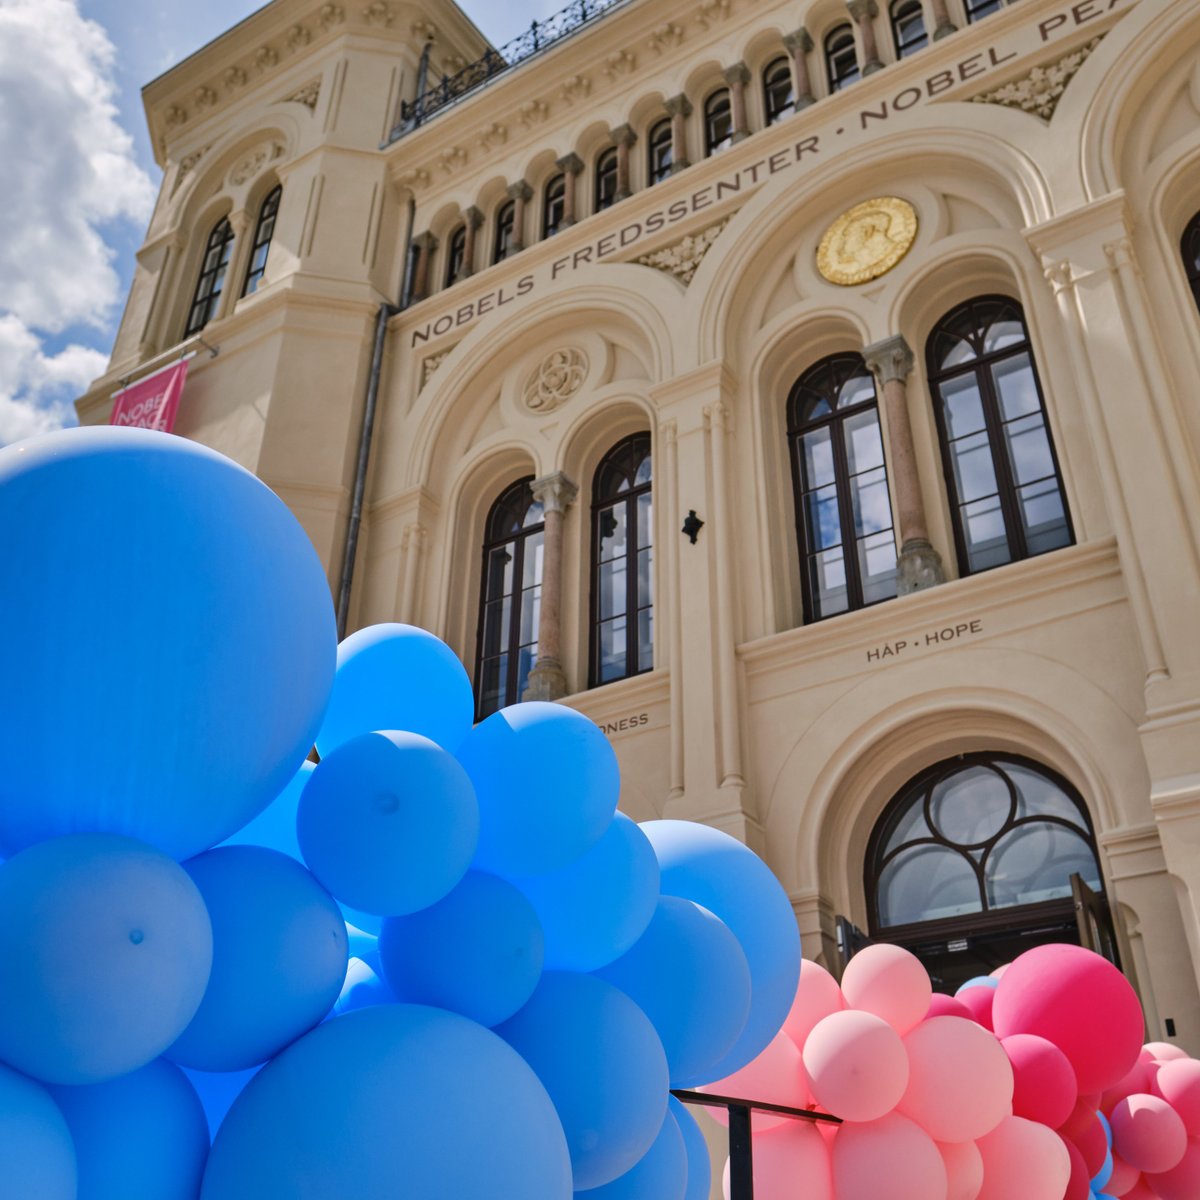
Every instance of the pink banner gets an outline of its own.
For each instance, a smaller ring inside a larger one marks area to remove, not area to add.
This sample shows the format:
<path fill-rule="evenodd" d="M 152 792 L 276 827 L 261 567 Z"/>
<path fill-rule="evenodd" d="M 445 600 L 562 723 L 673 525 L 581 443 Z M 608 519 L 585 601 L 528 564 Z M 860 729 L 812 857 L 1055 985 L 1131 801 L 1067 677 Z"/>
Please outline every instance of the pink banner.
<path fill-rule="evenodd" d="M 188 360 L 183 359 L 167 369 L 159 372 L 115 394 L 110 424 L 114 425 L 146 428 L 169 432 L 173 429 L 180 397 L 187 374 Z"/>

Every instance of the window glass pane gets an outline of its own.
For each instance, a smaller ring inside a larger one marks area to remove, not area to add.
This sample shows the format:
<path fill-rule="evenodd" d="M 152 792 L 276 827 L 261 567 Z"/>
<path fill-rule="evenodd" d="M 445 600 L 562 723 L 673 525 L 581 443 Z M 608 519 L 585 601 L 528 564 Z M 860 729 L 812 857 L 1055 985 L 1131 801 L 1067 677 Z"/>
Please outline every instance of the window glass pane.
<path fill-rule="evenodd" d="M 923 845 L 899 853 L 881 872 L 878 893 L 879 920 L 882 925 L 889 926 L 951 917 L 983 911 L 979 886 L 973 867 L 964 856 L 946 847 Z"/>
<path fill-rule="evenodd" d="M 907 809 L 889 836 L 884 851 L 885 855 L 907 842 L 932 836 L 932 832 L 925 818 L 923 798 L 918 797 Z"/>
<path fill-rule="evenodd" d="M 998 495 L 959 507 L 970 571 L 982 570 L 1008 563 L 1012 558 L 1008 542 L 1003 514 Z"/>
<path fill-rule="evenodd" d="M 845 567 L 842 549 L 836 548 L 809 557 L 809 567 L 810 581 L 818 616 L 827 616 L 846 611 L 848 607 Z"/>
<path fill-rule="evenodd" d="M 538 634 L 540 610 L 540 599 L 541 589 L 539 585 L 523 589 L 520 599 L 520 620 L 519 645 L 536 645 Z"/>
<path fill-rule="evenodd" d="M 634 478 L 634 486 L 636 487 L 650 482 L 652 477 L 652 459 L 648 450 L 639 463 Z"/>
<path fill-rule="evenodd" d="M 597 673 L 600 683 L 623 677 L 627 673 L 626 664 L 626 618 L 622 616 L 613 620 L 601 622 L 598 627 L 597 634 L 599 657 L 599 669 Z"/>
<path fill-rule="evenodd" d="M 643 548 L 648 547 L 653 543 L 652 520 L 652 492 L 647 492 L 637 497 L 637 544 Z"/>
<path fill-rule="evenodd" d="M 489 600 L 511 593 L 513 589 L 513 580 L 512 576 L 513 564 L 512 543 L 492 549 L 489 554 L 486 595 Z"/>
<path fill-rule="evenodd" d="M 942 399 L 947 435 L 950 441 L 983 429 L 985 425 L 982 402 L 974 373 L 938 384 Z"/>
<path fill-rule="evenodd" d="M 896 593 L 896 572 L 897 556 L 893 532 L 889 529 L 884 532 L 878 533 L 859 539 L 858 548 L 859 569 L 862 586 L 864 604 L 871 604 L 894 597 Z"/>
<path fill-rule="evenodd" d="M 542 580 L 543 565 L 544 532 L 539 531 L 529 535 L 524 539 L 522 573 L 522 587 L 528 587 Z"/>
<path fill-rule="evenodd" d="M 710 155 L 730 145 L 732 140 L 732 122 L 729 92 L 723 89 L 708 100 L 705 109 L 707 150 Z"/>
<path fill-rule="evenodd" d="M 764 73 L 764 85 L 766 97 L 766 112 L 767 124 L 773 124 L 794 110 L 794 100 L 790 65 L 786 59 L 778 59 L 767 67 Z"/>
<path fill-rule="evenodd" d="M 1076 803 L 1053 780 L 1019 765 L 1005 763 L 1004 770 L 1018 790 L 1017 817 L 1025 817 L 1035 815 L 1054 816 L 1071 822 L 1082 830 L 1086 828 L 1083 817 Z"/>
<path fill-rule="evenodd" d="M 638 667 L 640 671 L 650 670 L 653 666 L 653 613 L 651 609 L 642 609 L 638 615 Z"/>
<path fill-rule="evenodd" d="M 1056 479 L 1050 478 L 1018 489 L 1018 505 L 1029 554 L 1034 555 L 1070 544 L 1070 535 L 1061 493 Z"/>
<path fill-rule="evenodd" d="M 809 493 L 805 498 L 805 507 L 807 515 L 808 544 L 815 549 L 827 549 L 840 544 L 842 540 L 837 491 L 834 484 Z"/>
<path fill-rule="evenodd" d="M 850 479 L 850 487 L 855 536 L 860 537 L 890 529 L 892 525 L 890 505 L 885 472 L 881 468 Z"/>
<path fill-rule="evenodd" d="M 967 15 L 969 23 L 976 21 L 999 10 L 1001 6 L 1001 0 L 967 0 Z"/>
<path fill-rule="evenodd" d="M 648 548 L 639 552 L 637 559 L 637 607 L 643 607 L 653 603 L 653 551 Z"/>
<path fill-rule="evenodd" d="M 997 771 L 985 766 L 974 766 L 955 773 L 935 786 L 931 794 L 930 809 L 935 828 L 948 840 L 964 846 L 982 843 L 996 836 L 1008 821 L 1012 812 L 1011 796 L 1005 780 Z"/>
<path fill-rule="evenodd" d="M 966 503 L 996 494 L 997 488 L 993 461 L 987 433 L 983 431 L 952 443 L 950 447 L 953 461 L 957 494 L 960 502 Z"/>
<path fill-rule="evenodd" d="M 519 650 L 518 667 L 518 675 L 515 693 L 508 699 L 507 703 L 515 703 L 520 701 L 527 687 L 529 674 L 536 660 L 536 646 L 524 646 Z"/>
<path fill-rule="evenodd" d="M 510 597 L 490 602 L 485 607 L 482 653 L 485 657 L 494 655 L 508 648 L 513 600 Z"/>
<path fill-rule="evenodd" d="M 837 407 L 842 410 L 860 404 L 876 400 L 876 392 L 873 378 L 869 375 L 856 374 L 844 382 L 838 390 Z"/>
<path fill-rule="evenodd" d="M 1021 344 L 1027 340 L 1023 322 L 1014 315 L 1001 318 L 993 322 L 986 331 L 983 348 L 985 354 L 991 354 L 1009 346 Z"/>
<path fill-rule="evenodd" d="M 627 577 L 625 556 L 602 564 L 597 568 L 597 586 L 600 619 L 605 619 L 625 613 L 627 606 Z"/>
<path fill-rule="evenodd" d="M 803 457 L 802 464 L 802 484 L 807 490 L 834 482 L 834 463 L 831 432 L 828 425 L 805 435 L 801 441 Z"/>
<path fill-rule="evenodd" d="M 502 654 L 497 657 L 485 660 L 482 666 L 480 690 L 480 713 L 486 715 L 496 711 L 505 705 L 507 701 L 504 691 L 507 674 L 508 658 L 507 654 Z"/>
<path fill-rule="evenodd" d="M 1103 887 L 1093 852 L 1081 836 L 1057 824 L 1035 822 L 1019 826 L 1008 833 L 998 842 L 989 856 L 986 869 L 986 882 L 989 907 L 998 907 L 1033 903 L 1070 896 L 1070 874 L 1079 873 L 1087 884 L 1098 891 Z"/>
<path fill-rule="evenodd" d="M 882 467 L 884 461 L 881 434 L 876 410 L 872 408 L 845 418 L 843 427 L 849 473 L 852 475 Z"/>
<path fill-rule="evenodd" d="M 627 505 L 622 502 L 601 511 L 598 517 L 599 547 L 598 561 L 605 562 L 625 555 L 628 549 L 627 538 Z"/>
<path fill-rule="evenodd" d="M 992 365 L 991 371 L 1000 403 L 1003 419 L 1008 421 L 1027 414 L 1040 411 L 1041 402 L 1029 355 L 1022 352 Z"/>
<path fill-rule="evenodd" d="M 1022 485 L 1055 476 L 1054 462 L 1043 417 L 1040 410 L 1033 414 L 1008 423 L 1004 429 L 1010 467 L 1015 484 Z"/>

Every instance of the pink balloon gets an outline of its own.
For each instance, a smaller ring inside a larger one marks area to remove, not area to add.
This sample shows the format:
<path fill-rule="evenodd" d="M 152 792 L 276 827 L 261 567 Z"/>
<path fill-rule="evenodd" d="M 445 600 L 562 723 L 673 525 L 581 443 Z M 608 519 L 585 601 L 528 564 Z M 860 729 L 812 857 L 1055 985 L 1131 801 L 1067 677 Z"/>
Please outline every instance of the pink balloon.
<path fill-rule="evenodd" d="M 975 1200 L 983 1184 L 983 1162 L 977 1147 L 973 1142 L 938 1143 L 938 1148 L 946 1168 L 947 1178 L 947 1200 Z"/>
<path fill-rule="evenodd" d="M 1153 1082 L 1158 1069 L 1158 1064 L 1144 1050 L 1136 1063 L 1118 1082 L 1103 1091 L 1100 1108 L 1107 1113 L 1120 1100 L 1134 1093 L 1147 1093 L 1154 1094 Z"/>
<path fill-rule="evenodd" d="M 973 1019 L 973 1015 L 970 1009 L 959 1000 L 943 993 L 933 993 L 925 1019 L 929 1019 L 939 1016 L 955 1016 L 966 1019 Z"/>
<path fill-rule="evenodd" d="M 1078 1092 L 1074 1071 L 1063 1053 L 1053 1043 L 1034 1035 L 1018 1034 L 1004 1039 L 1001 1043 L 1012 1065 L 1014 1080 L 1012 1113 L 1057 1129 L 1072 1114 Z"/>
<path fill-rule="evenodd" d="M 1156 1193 L 1143 1179 L 1139 1178 L 1139 1182 L 1129 1191 L 1124 1195 L 1123 1200 L 1162 1200 Z"/>
<path fill-rule="evenodd" d="M 755 1200 L 794 1200 L 798 1188 L 802 1188 L 805 1200 L 834 1200 L 830 1150 L 814 1125 L 798 1120 L 789 1120 L 785 1126 L 764 1134 L 755 1134 L 753 1141 L 753 1179 Z M 730 1167 L 727 1161 L 723 1182 L 725 1200 L 730 1198 Z"/>
<path fill-rule="evenodd" d="M 1001 979 L 1011 965 L 1011 963 L 1005 963 L 991 972 L 990 975 L 992 978 Z"/>
<path fill-rule="evenodd" d="M 842 1125 L 833 1146 L 833 1175 L 836 1200 L 946 1200 L 948 1183 L 945 1164 L 935 1142 L 910 1119 L 894 1113 L 872 1122 Z M 794 1195 L 799 1192 L 800 1180 L 793 1183 Z"/>
<path fill-rule="evenodd" d="M 1012 1110 L 1014 1076 L 1007 1054 L 994 1036 L 973 1022 L 955 1017 L 937 1017 L 921 1023 L 903 1039 L 909 1060 L 909 1082 L 897 1110 L 915 1121 L 938 1142 L 972 1142 L 996 1127 Z"/>
<path fill-rule="evenodd" d="M 1102 1124 L 1093 1112 L 1090 1122 L 1070 1139 L 1082 1155 L 1088 1169 L 1089 1178 L 1094 1176 L 1102 1169 L 1108 1150 L 1108 1141 Z"/>
<path fill-rule="evenodd" d="M 1063 1139 L 1063 1143 L 1067 1150 L 1070 1161 L 1070 1174 L 1063 1200 L 1091 1200 L 1090 1175 L 1085 1160 L 1073 1142 Z"/>
<path fill-rule="evenodd" d="M 795 999 L 784 1022 L 783 1031 L 801 1048 L 813 1027 L 825 1017 L 846 1008 L 845 1000 L 838 983 L 824 967 L 812 960 L 802 960 Z"/>
<path fill-rule="evenodd" d="M 1115 1105 L 1110 1116 L 1114 1149 L 1126 1162 L 1147 1174 L 1168 1172 L 1178 1165 L 1187 1149 L 1188 1139 L 1184 1123 L 1169 1103 L 1160 1097 L 1140 1093 L 1129 1096 Z"/>
<path fill-rule="evenodd" d="M 789 1038 L 780 1031 L 755 1059 L 729 1076 L 696 1089 L 703 1092 L 805 1109 L 809 1102 L 809 1088 L 800 1052 Z M 762 1112 L 752 1112 L 752 1127 L 755 1134 L 792 1123 L 794 1119 L 787 1116 Z M 709 1114 L 721 1124 L 728 1126 L 728 1110 L 710 1107 Z"/>
<path fill-rule="evenodd" d="M 1180 1047 L 1171 1043 L 1161 1042 L 1152 1042 L 1146 1044 L 1144 1048 L 1157 1063 L 1190 1058 L 1187 1052 Z"/>
<path fill-rule="evenodd" d="M 1009 1117 L 977 1143 L 983 1160 L 984 1182 L 977 1200 L 1062 1200 L 1070 1178 L 1070 1156 L 1060 1137 L 1045 1126 L 1017 1117 Z"/>
<path fill-rule="evenodd" d="M 1130 983 L 1112 963 L 1079 946 L 1054 944 L 1035 947 L 1017 958 L 997 986 L 992 1016 L 995 1030 L 1002 1039 L 1020 1033 L 1039 1035 L 1056 1044 L 1072 1064 L 1081 1090 L 1102 1090 L 1118 1082 L 1134 1065 L 1140 1053 L 1143 1024 L 1142 1008 Z"/>
<path fill-rule="evenodd" d="M 1111 1177 L 1105 1187 L 1105 1192 L 1114 1197 L 1122 1197 L 1141 1179 L 1141 1173 L 1118 1155 L 1114 1153 L 1112 1157 L 1113 1161 L 1113 1168 Z"/>
<path fill-rule="evenodd" d="M 956 999 L 968 1009 L 971 1019 L 989 1031 L 993 1031 L 993 1007 L 997 990 L 983 985 L 979 985 L 960 992 Z"/>
<path fill-rule="evenodd" d="M 1163 1173 L 1150 1173 L 1145 1176 L 1146 1183 L 1151 1186 L 1162 1200 L 1196 1200 L 1200 1195 L 1200 1141 L 1189 1140 L 1183 1156 L 1175 1167 Z"/>
<path fill-rule="evenodd" d="M 899 946 L 877 943 L 857 953 L 846 966 L 841 985 L 848 1007 L 871 1013 L 882 1018 L 902 1036 L 923 1019 L 928 1011 L 932 994 L 932 986 L 925 968 L 913 954 Z"/>
<path fill-rule="evenodd" d="M 903 1042 L 894 1029 L 879 1016 L 861 1011 L 847 1010 L 827 1016 L 815 1026 L 804 1044 L 803 1057 L 814 1099 L 823 1108 L 847 1121 L 862 1122 L 874 1121 L 894 1109 L 904 1093 L 909 1079 L 909 1063 Z"/>
<path fill-rule="evenodd" d="M 1181 1118 L 1189 1135 L 1193 1137 L 1200 1137 L 1200 1061 L 1188 1058 L 1165 1061 L 1157 1070 L 1152 1081 L 1152 1087 L 1144 1090 L 1160 1096 L 1169 1103 Z"/>

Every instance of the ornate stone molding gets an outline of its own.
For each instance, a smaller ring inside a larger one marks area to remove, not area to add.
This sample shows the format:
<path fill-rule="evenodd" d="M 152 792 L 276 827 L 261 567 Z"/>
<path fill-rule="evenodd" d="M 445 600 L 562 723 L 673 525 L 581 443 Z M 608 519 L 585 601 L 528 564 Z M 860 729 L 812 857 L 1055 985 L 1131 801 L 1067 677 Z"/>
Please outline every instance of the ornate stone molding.
<path fill-rule="evenodd" d="M 560 96 L 568 104 L 572 104 L 587 97 L 590 93 L 592 85 L 590 78 L 577 73 L 563 82 L 560 88 Z"/>
<path fill-rule="evenodd" d="M 363 8 L 362 14 L 367 23 L 375 27 L 390 27 L 394 18 L 392 5 L 384 0 L 376 0 Z"/>
<path fill-rule="evenodd" d="M 345 18 L 345 10 L 341 5 L 333 3 L 325 3 L 318 11 L 317 20 L 321 27 L 326 32 L 335 26 L 342 23 Z"/>
<path fill-rule="evenodd" d="M 196 166 L 212 146 L 206 145 L 198 150 L 183 157 L 180 161 L 172 189 L 172 196 L 176 193 L 187 176 Z"/>
<path fill-rule="evenodd" d="M 289 28 L 285 38 L 285 43 L 290 51 L 295 52 L 311 43 L 313 33 L 305 26 L 298 24 Z"/>
<path fill-rule="evenodd" d="M 432 42 L 437 40 L 438 28 L 434 23 L 422 18 L 410 23 L 410 31 L 414 37 L 420 40 Z"/>
<path fill-rule="evenodd" d="M 285 97 L 284 102 L 304 104 L 310 111 L 315 111 L 321 88 L 321 79 L 317 78 L 306 84 L 292 94 Z"/>
<path fill-rule="evenodd" d="M 431 180 L 430 172 L 423 168 L 416 168 L 396 176 L 396 183 L 400 187 L 414 190 L 427 187 Z"/>
<path fill-rule="evenodd" d="M 489 151 L 497 146 L 505 144 L 508 138 L 508 127 L 499 122 L 493 122 L 482 130 L 477 138 L 477 143 L 482 150 Z"/>
<path fill-rule="evenodd" d="M 1101 41 L 1104 35 L 1100 35 L 1081 47 L 1052 62 L 1034 67 L 1026 74 L 999 87 L 971 97 L 972 102 L 995 104 L 1016 109 L 1050 121 L 1069 83 Z"/>
<path fill-rule="evenodd" d="M 284 152 L 284 146 L 278 142 L 266 142 L 238 160 L 230 170 L 228 177 L 229 183 L 234 186 L 241 186 L 259 174 L 268 163 L 282 156 Z"/>
<path fill-rule="evenodd" d="M 261 75 L 278 64 L 279 59 L 278 52 L 272 47 L 267 44 L 258 48 L 254 53 L 253 60 L 256 69 Z"/>
<path fill-rule="evenodd" d="M 426 357 L 421 363 L 421 376 L 419 390 L 425 387 L 440 366 L 453 351 L 455 347 L 450 347 L 438 353 Z"/>
<path fill-rule="evenodd" d="M 441 151 L 438 156 L 438 163 L 442 170 L 448 174 L 452 173 L 466 165 L 468 158 L 467 150 L 460 146 L 451 146 Z"/>
<path fill-rule="evenodd" d="M 680 45 L 684 39 L 685 33 L 683 27 L 674 22 L 668 22 L 658 27 L 652 31 L 646 44 L 657 54 L 662 55 L 668 48 Z"/>
<path fill-rule="evenodd" d="M 713 23 L 728 16 L 730 9 L 730 0 L 702 0 L 694 17 L 701 28 L 707 30 Z"/>
<path fill-rule="evenodd" d="M 247 75 L 245 69 L 239 66 L 227 68 L 223 75 L 223 81 L 227 92 L 232 92 L 245 85 L 247 81 Z"/>
<path fill-rule="evenodd" d="M 544 511 L 561 513 L 574 502 L 578 495 L 578 486 L 560 471 L 531 481 L 530 490 L 534 498 L 543 505 Z"/>
<path fill-rule="evenodd" d="M 205 112 L 217 103 L 218 97 L 217 93 L 210 87 L 204 86 L 197 89 L 193 95 L 193 101 L 197 112 Z"/>
<path fill-rule="evenodd" d="M 610 55 L 606 58 L 603 73 L 610 83 L 617 78 L 631 74 L 636 68 L 636 56 L 634 52 L 626 49 Z"/>
<path fill-rule="evenodd" d="M 876 377 L 881 387 L 894 380 L 905 382 L 915 363 L 915 355 L 903 335 L 896 334 L 863 348 L 862 355 L 865 364 Z"/>
<path fill-rule="evenodd" d="M 549 113 L 549 107 L 545 101 L 538 99 L 532 99 L 522 104 L 518 109 L 518 118 L 523 126 L 527 129 L 545 120 Z"/>
<path fill-rule="evenodd" d="M 638 257 L 635 262 L 664 271 L 677 277 L 686 285 L 690 283 L 705 256 L 729 221 L 727 217 L 696 234 L 688 235 L 666 247 Z"/>
<path fill-rule="evenodd" d="M 588 358 L 581 349 L 574 347 L 565 347 L 553 351 L 541 360 L 528 379 L 524 388 L 522 398 L 525 406 L 529 411 L 542 415 L 555 411 L 579 392 L 585 382 L 589 366 Z"/>

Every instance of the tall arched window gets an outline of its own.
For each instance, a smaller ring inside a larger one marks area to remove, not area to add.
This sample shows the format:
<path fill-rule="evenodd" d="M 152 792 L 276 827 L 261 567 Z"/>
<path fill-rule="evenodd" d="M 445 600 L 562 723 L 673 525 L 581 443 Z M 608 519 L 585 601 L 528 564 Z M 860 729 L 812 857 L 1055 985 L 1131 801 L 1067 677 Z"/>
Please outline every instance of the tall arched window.
<path fill-rule="evenodd" d="M 673 145 L 671 121 L 668 117 L 658 122 L 650 129 L 647 140 L 648 158 L 648 179 L 651 186 L 670 175 L 673 161 Z"/>
<path fill-rule="evenodd" d="M 497 210 L 493 254 L 493 262 L 497 263 L 502 261 L 513 252 L 515 214 L 515 201 L 509 199 Z"/>
<path fill-rule="evenodd" d="M 1005 296 L 975 297 L 947 314 L 933 330 L 927 343 L 927 363 L 942 448 L 944 470 L 951 502 L 960 573 L 966 575 L 1069 545 L 1073 535 L 1032 352 L 1020 304 Z"/>
<path fill-rule="evenodd" d="M 795 384 L 788 399 L 788 435 L 791 454 L 806 620 L 814 621 L 891 598 L 896 595 L 896 550 L 874 379 L 858 353 L 833 354 L 808 369 Z"/>
<path fill-rule="evenodd" d="M 536 657 L 543 562 L 544 517 L 542 504 L 534 498 L 530 488 L 532 475 L 515 482 L 495 501 L 488 515 L 485 530 L 478 640 L 476 694 L 478 719 L 520 700 Z"/>
<path fill-rule="evenodd" d="M 549 237 L 557 233 L 561 227 L 565 212 L 566 184 L 565 174 L 559 173 L 549 179 L 544 190 L 542 238 Z"/>
<path fill-rule="evenodd" d="M 921 0 L 893 0 L 889 12 L 897 58 L 903 58 L 925 46 L 928 41 Z"/>
<path fill-rule="evenodd" d="M 265 198 L 260 209 L 255 231 L 254 241 L 248 263 L 247 273 L 242 292 L 243 297 L 256 291 L 264 276 L 267 259 L 275 225 L 282 192 L 281 186 L 277 185 Z"/>
<path fill-rule="evenodd" d="M 234 234 L 230 220 L 226 217 L 220 220 L 209 235 L 185 330 L 186 337 L 202 330 L 216 314 L 223 289 L 233 248 Z"/>
<path fill-rule="evenodd" d="M 969 23 L 975 22 L 984 17 L 998 11 L 1003 5 L 1002 0 L 965 0 L 966 16 Z"/>
<path fill-rule="evenodd" d="M 593 544 L 591 681 L 594 686 L 650 670 L 653 665 L 653 528 L 651 434 L 641 432 L 621 441 L 606 454 L 596 471 L 593 487 Z"/>
<path fill-rule="evenodd" d="M 1181 242 L 1181 250 L 1186 274 L 1198 307 L 1200 307 L 1200 213 L 1197 213 L 1189 223 L 1184 232 Z"/>
<path fill-rule="evenodd" d="M 452 234 L 448 245 L 446 262 L 445 281 L 445 286 L 450 287 L 461 278 L 465 262 L 466 236 L 466 225 L 460 225 Z"/>
<path fill-rule="evenodd" d="M 795 111 L 795 102 L 793 82 L 790 64 L 786 56 L 781 56 L 768 64 L 764 69 L 763 76 L 764 99 L 766 124 L 770 126 Z"/>
<path fill-rule="evenodd" d="M 596 161 L 595 176 L 594 211 L 600 212 L 615 204 L 618 179 L 618 152 L 616 147 L 610 147 L 602 152 Z"/>
<path fill-rule="evenodd" d="M 838 91 L 858 79 L 860 74 L 852 25 L 847 22 L 837 26 L 825 36 L 824 45 L 828 85 L 830 93 Z"/>
<path fill-rule="evenodd" d="M 705 146 L 707 155 L 711 155 L 727 147 L 732 144 L 733 128 L 730 93 L 728 88 L 721 88 L 710 94 L 704 106 Z"/>

